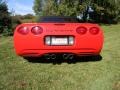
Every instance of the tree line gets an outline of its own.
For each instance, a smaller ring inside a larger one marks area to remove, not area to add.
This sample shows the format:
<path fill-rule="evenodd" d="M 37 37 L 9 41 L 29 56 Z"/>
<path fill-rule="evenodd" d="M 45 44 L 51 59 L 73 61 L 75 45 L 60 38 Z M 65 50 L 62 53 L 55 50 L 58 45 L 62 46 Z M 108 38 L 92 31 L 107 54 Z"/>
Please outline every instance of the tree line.
<path fill-rule="evenodd" d="M 89 18 L 87 18 L 98 23 L 117 23 L 119 21 L 120 17 L 120 0 L 34 0 L 34 6 L 33 8 L 36 14 L 36 15 L 38 18 L 38 20 L 40 16 L 85 16 L 82 18 L 85 19 L 84 17 L 88 17 L 86 13 L 89 13 Z M 87 9 L 91 9 L 91 12 L 87 12 Z"/>

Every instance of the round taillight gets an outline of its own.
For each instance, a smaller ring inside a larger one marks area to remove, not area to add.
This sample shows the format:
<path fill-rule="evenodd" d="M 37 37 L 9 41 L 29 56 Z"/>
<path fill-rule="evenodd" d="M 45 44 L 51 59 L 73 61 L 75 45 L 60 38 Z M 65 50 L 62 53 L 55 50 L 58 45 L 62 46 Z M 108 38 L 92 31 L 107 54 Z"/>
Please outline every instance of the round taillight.
<path fill-rule="evenodd" d="M 19 33 L 23 35 L 27 35 L 29 32 L 29 31 L 28 27 L 23 27 L 25 26 L 21 27 L 16 31 Z"/>
<path fill-rule="evenodd" d="M 93 28 L 90 28 L 89 32 L 94 35 L 98 34 L 99 32 L 99 28 L 95 27 L 91 27 Z"/>
<path fill-rule="evenodd" d="M 41 27 L 37 26 L 35 27 L 33 27 L 31 31 L 33 34 L 37 35 L 42 33 L 43 31 L 43 29 Z"/>
<path fill-rule="evenodd" d="M 82 34 L 86 34 L 87 30 L 87 28 L 83 27 L 78 27 L 76 30 L 77 33 Z"/>

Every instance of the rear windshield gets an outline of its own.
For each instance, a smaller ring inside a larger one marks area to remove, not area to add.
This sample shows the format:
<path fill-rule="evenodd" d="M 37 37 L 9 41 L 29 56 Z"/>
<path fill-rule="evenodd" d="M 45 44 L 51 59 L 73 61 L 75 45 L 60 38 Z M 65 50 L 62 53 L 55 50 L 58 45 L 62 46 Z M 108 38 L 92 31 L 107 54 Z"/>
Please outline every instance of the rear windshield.
<path fill-rule="evenodd" d="M 51 23 L 49 22 L 53 23 L 51 22 L 56 23 L 54 22 L 59 23 L 79 23 L 79 19 L 78 19 L 75 17 L 41 17 L 39 21 L 40 22 L 44 22 L 48 23 L 46 22 Z"/>

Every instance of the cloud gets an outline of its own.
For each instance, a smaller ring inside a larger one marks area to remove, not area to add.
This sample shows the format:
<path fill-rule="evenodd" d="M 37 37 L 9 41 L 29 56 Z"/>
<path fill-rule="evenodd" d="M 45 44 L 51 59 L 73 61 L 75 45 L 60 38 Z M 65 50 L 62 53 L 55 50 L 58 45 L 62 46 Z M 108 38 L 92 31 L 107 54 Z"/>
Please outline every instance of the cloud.
<path fill-rule="evenodd" d="M 15 13 L 25 15 L 23 14 L 33 13 L 32 6 L 30 6 L 18 3 L 15 3 Z"/>
<path fill-rule="evenodd" d="M 26 4 L 25 1 L 23 1 L 21 0 L 21 2 L 18 0 L 10 0 L 8 4 L 9 8 L 10 9 L 15 11 L 15 14 L 19 14 L 24 15 L 29 13 L 34 14 L 34 10 L 33 12 L 32 7 L 33 5 L 31 4 L 34 3 L 30 0 L 29 2 L 31 2 L 32 3 L 27 3 Z M 27 2 L 28 2 L 28 1 L 26 1 L 26 2 Z M 10 1 L 11 1 L 11 2 L 10 3 Z"/>

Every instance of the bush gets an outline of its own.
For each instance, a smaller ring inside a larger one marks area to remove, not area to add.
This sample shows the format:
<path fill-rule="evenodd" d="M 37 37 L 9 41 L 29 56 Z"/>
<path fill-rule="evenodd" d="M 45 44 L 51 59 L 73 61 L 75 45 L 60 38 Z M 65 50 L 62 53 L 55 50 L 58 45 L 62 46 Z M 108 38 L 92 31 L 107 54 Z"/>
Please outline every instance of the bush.
<path fill-rule="evenodd" d="M 10 36 L 13 35 L 15 29 L 18 24 L 21 24 L 21 22 L 19 18 L 15 16 L 11 16 L 13 17 L 10 17 L 9 23 L 10 22 L 8 26 L 1 26 L 2 29 L 1 30 L 2 35 L 6 36 Z"/>
<path fill-rule="evenodd" d="M 21 18 L 16 16 L 12 16 L 12 29 L 15 29 L 18 24 L 21 24 Z"/>
<path fill-rule="evenodd" d="M 13 35 L 12 29 L 6 27 L 6 29 L 5 27 L 2 35 L 5 36 L 9 36 Z"/>

